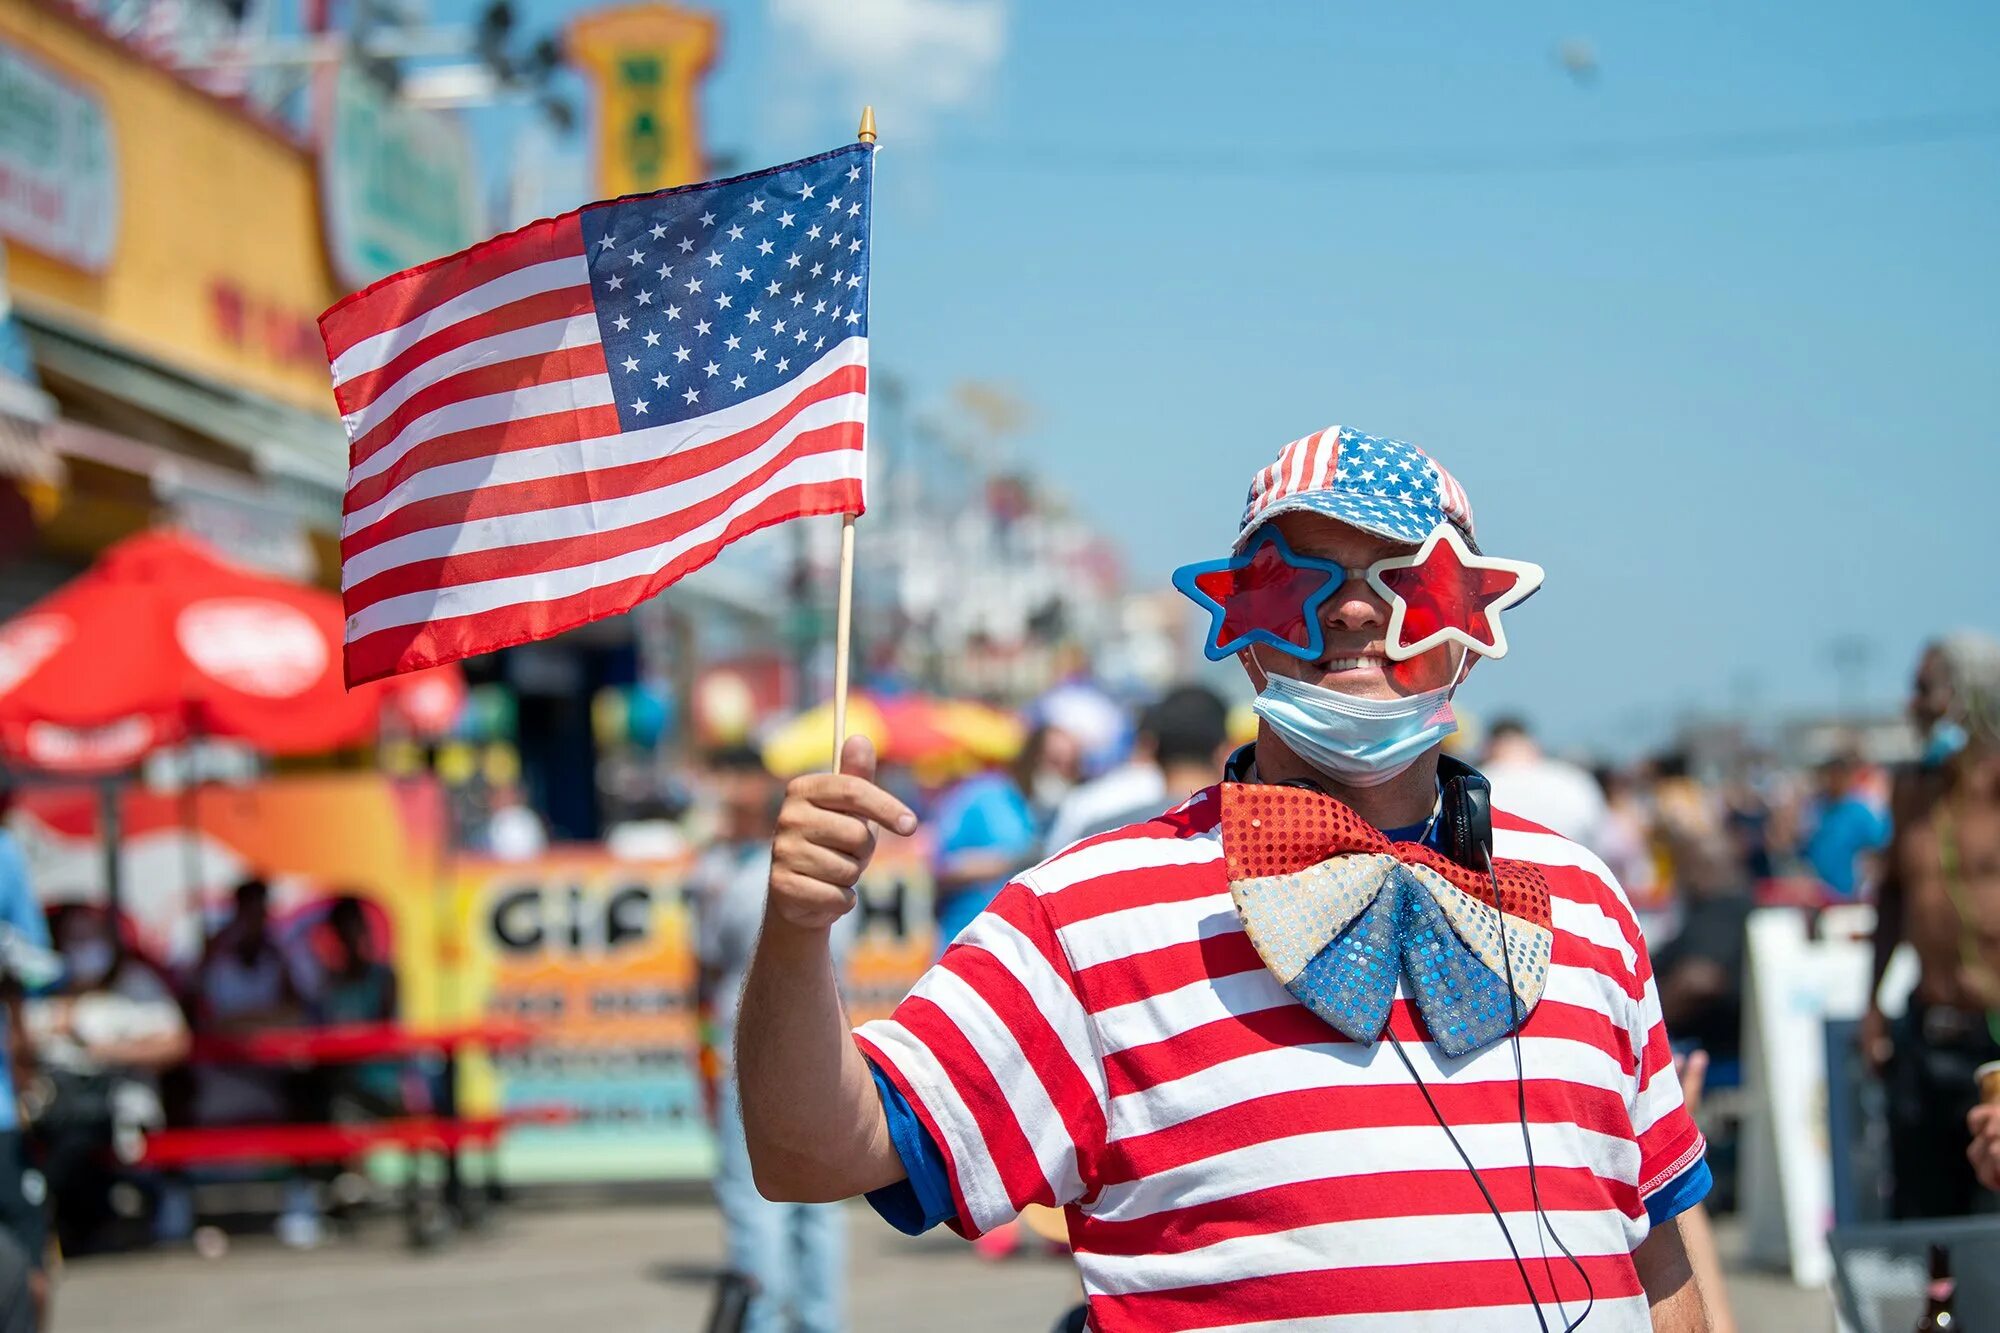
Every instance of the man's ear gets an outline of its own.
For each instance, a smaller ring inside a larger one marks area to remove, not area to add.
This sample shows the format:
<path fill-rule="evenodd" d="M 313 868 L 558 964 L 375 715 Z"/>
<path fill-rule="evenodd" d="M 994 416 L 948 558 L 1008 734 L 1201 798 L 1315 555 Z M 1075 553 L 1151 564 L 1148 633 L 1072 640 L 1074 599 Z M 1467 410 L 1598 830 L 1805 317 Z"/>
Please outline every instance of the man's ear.
<path fill-rule="evenodd" d="M 1246 647 L 1238 652 L 1237 656 L 1252 684 L 1254 689 L 1261 693 L 1268 682 L 1267 674 L 1256 661 L 1250 649 Z"/>

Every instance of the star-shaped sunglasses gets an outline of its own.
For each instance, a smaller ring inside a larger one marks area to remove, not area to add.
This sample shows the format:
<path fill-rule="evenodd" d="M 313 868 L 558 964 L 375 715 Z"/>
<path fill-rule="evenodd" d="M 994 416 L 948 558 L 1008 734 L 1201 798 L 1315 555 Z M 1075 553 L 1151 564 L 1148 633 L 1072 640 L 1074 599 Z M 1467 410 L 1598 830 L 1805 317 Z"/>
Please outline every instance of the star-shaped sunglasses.
<path fill-rule="evenodd" d="M 1545 572 L 1536 564 L 1475 554 L 1453 524 L 1436 526 L 1413 555 L 1388 557 L 1358 569 L 1294 552 L 1274 526 L 1261 529 L 1242 553 L 1231 558 L 1185 565 L 1172 576 L 1176 587 L 1208 612 L 1212 619 L 1204 651 L 1211 660 L 1222 660 L 1260 643 L 1311 662 L 1325 653 L 1321 607 L 1351 580 L 1362 579 L 1391 605 L 1384 650 L 1393 661 L 1409 660 L 1451 641 L 1489 658 L 1504 657 L 1508 646 L 1499 613 L 1522 602 L 1541 585 Z"/>

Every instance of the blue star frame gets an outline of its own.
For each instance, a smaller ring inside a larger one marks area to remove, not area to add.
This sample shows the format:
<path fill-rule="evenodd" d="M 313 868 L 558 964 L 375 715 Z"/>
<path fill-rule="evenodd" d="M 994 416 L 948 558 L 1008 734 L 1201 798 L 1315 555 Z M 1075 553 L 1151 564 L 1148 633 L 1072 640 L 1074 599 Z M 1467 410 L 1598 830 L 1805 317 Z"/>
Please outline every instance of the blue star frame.
<path fill-rule="evenodd" d="M 1238 556 L 1186 565 L 1173 572 L 1173 585 L 1211 615 L 1211 627 L 1204 646 L 1205 655 L 1216 662 L 1231 657 L 1260 642 L 1310 662 L 1322 657 L 1325 645 L 1319 610 L 1351 578 L 1365 577 L 1365 571 L 1350 571 L 1336 562 L 1296 554 L 1275 527 L 1265 527 Z M 1304 632 L 1304 643 L 1281 630 Z"/>

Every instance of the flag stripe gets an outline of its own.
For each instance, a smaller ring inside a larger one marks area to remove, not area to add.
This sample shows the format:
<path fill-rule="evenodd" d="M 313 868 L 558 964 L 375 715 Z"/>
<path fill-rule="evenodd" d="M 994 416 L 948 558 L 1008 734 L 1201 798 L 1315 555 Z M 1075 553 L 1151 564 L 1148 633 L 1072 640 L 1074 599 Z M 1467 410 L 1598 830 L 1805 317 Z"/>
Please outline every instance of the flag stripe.
<path fill-rule="evenodd" d="M 830 482 L 810 482 L 774 491 L 700 539 L 677 545 L 677 554 L 655 571 L 540 600 L 527 596 L 491 607 L 450 615 L 406 615 L 400 622 L 358 635 L 350 626 L 347 659 L 349 680 L 357 682 L 452 661 L 475 652 L 488 652 L 562 632 L 631 606 L 710 562 L 731 542 L 773 524 L 801 517 L 857 512 L 862 502 L 862 483 L 857 475 Z"/>
<path fill-rule="evenodd" d="M 788 431 L 727 467 L 682 483 L 646 488 L 648 463 L 564 480 L 551 486 L 550 506 L 481 519 L 467 525 L 433 529 L 388 543 L 353 561 L 351 593 L 358 602 L 379 602 L 414 592 L 481 583 L 517 572 L 551 570 L 596 562 L 656 545 L 712 518 L 741 496 L 757 490 L 782 470 L 809 456 L 861 448 L 861 425 L 850 421 L 819 428 Z"/>
<path fill-rule="evenodd" d="M 493 611 L 526 602 L 546 601 L 585 594 L 594 584 L 621 583 L 678 557 L 683 550 L 699 545 L 711 529 L 720 531 L 735 514 L 754 509 L 765 493 L 757 492 L 739 498 L 728 515 L 720 515 L 702 527 L 650 547 L 591 564 L 530 571 L 473 584 L 415 592 L 363 604 L 350 597 L 349 634 L 355 638 L 397 626 Z M 857 476 L 861 467 L 857 450 L 810 456 L 791 463 L 772 481 L 773 490 L 811 484 L 828 484 Z"/>
<path fill-rule="evenodd" d="M 454 256 L 392 276 L 338 302 L 322 316 L 321 323 L 336 386 L 367 370 L 379 369 L 412 343 L 465 317 L 539 291 L 589 284 L 579 214 L 533 225 Z"/>
<path fill-rule="evenodd" d="M 607 369 L 603 347 L 594 341 L 587 345 L 520 357 L 505 362 L 478 364 L 451 374 L 411 395 L 371 428 L 351 435 L 350 463 L 355 474 L 371 475 L 377 454 L 399 459 L 412 445 L 437 433 L 439 424 L 453 421 L 452 412 L 463 405 L 536 387 L 558 388 L 572 380 L 604 375 Z"/>
<path fill-rule="evenodd" d="M 702 465 L 728 462 L 743 449 L 764 441 L 802 409 L 842 395 L 865 393 L 865 369 L 854 361 L 863 350 L 844 343 L 799 379 L 753 401 L 731 406 L 704 418 L 704 429 L 721 437 L 701 442 L 690 440 L 685 426 L 672 424 L 616 435 L 616 431 L 577 432 L 540 450 L 504 452 L 483 464 L 477 460 L 413 470 L 394 489 L 350 513 L 343 524 L 342 556 L 347 557 L 382 541 L 428 525 L 411 517 L 375 536 L 370 529 L 406 509 L 473 488 L 500 488 L 650 457 L 661 464 L 678 459 L 662 475 L 662 480 L 677 480 Z M 814 374 L 822 377 L 800 389 L 800 382 Z"/>
<path fill-rule="evenodd" d="M 363 586 L 387 570 L 538 541 L 584 538 L 594 533 L 622 530 L 684 509 L 705 494 L 719 493 L 762 467 L 781 452 L 859 446 L 859 440 L 826 433 L 858 429 L 853 402 L 839 399 L 810 407 L 759 438 L 733 437 L 726 458 L 713 457 L 706 447 L 700 459 L 641 457 L 619 464 L 577 469 L 510 486 L 491 486 L 442 497 L 408 508 L 348 540 L 354 547 L 343 549 L 343 580 L 359 600 L 372 600 Z"/>
<path fill-rule="evenodd" d="M 415 393 L 454 376 L 467 366 L 515 359 L 522 356 L 590 345 L 599 341 L 595 316 L 590 307 L 587 290 L 567 289 L 538 295 L 467 320 L 431 336 L 396 359 L 393 365 L 358 378 L 350 387 L 350 401 L 356 405 L 344 421 L 350 437 L 367 433 Z"/>
<path fill-rule="evenodd" d="M 607 401 L 593 406 L 563 408 L 558 411 L 472 427 L 433 437 L 392 467 L 349 485 L 343 531 L 357 531 L 412 500 L 406 497 L 394 505 L 375 507 L 411 479 L 438 470 L 437 494 L 451 494 L 477 486 L 487 475 L 503 475 L 496 470 L 510 454 L 574 444 L 620 433 L 620 422 L 615 407 Z M 504 474 L 518 480 L 532 474 L 517 468 Z"/>
<path fill-rule="evenodd" d="M 350 486 L 389 469 L 426 443 L 477 427 L 498 426 L 514 420 L 610 405 L 615 399 L 608 374 L 601 373 L 574 379 L 529 385 L 441 407 L 407 429 L 390 447 L 379 450 L 367 460 L 351 465 Z"/>

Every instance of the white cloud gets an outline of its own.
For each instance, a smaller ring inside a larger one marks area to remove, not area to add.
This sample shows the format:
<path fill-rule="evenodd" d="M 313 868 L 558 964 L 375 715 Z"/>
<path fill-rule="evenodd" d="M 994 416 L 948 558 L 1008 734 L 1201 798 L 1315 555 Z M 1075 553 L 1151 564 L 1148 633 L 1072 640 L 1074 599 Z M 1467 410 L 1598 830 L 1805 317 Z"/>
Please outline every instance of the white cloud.
<path fill-rule="evenodd" d="M 935 113 L 961 109 L 980 100 L 1006 49 L 1009 0 L 770 0 L 773 22 L 787 41 L 804 49 L 799 53 L 824 73 L 849 99 L 874 103 L 883 119 L 885 136 L 919 133 Z"/>

